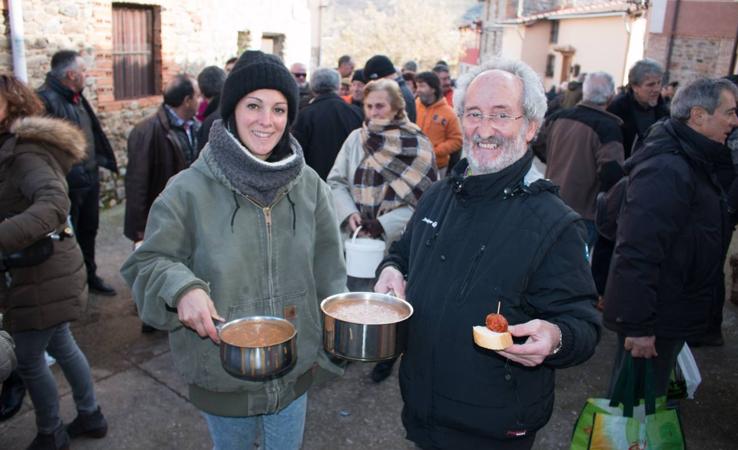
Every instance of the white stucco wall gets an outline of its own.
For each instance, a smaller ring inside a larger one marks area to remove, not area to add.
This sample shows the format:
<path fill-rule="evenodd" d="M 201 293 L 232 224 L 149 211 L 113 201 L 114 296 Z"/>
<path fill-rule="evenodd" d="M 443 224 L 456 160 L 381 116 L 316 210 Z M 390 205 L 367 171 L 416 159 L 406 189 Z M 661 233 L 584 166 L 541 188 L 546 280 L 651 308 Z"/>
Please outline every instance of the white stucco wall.
<path fill-rule="evenodd" d="M 522 54 L 523 44 L 526 34 L 526 30 L 525 26 L 509 25 L 503 27 L 503 31 L 501 55 L 503 57 L 513 59 L 522 59 Z"/>
<path fill-rule="evenodd" d="M 522 48 L 522 59 L 528 64 L 540 75 L 542 80 L 544 80 L 546 61 L 546 56 L 553 52 L 549 50 L 550 28 L 550 21 L 540 21 L 533 25 L 526 27 L 526 37 L 525 42 Z"/>
<path fill-rule="evenodd" d="M 621 78 L 626 59 L 629 37 L 626 27 L 626 21 L 631 20 L 620 16 L 612 17 L 586 18 L 577 19 L 561 20 L 560 24 L 558 46 L 571 45 L 576 49 L 572 59 L 572 65 L 579 64 L 582 72 L 604 71 L 612 75 L 616 82 Z M 559 81 L 561 66 L 561 55 L 557 53 L 557 64 L 555 70 L 555 80 Z"/>
<path fill-rule="evenodd" d="M 213 39 L 227 43 L 228 52 L 235 56 L 238 31 L 248 30 L 250 34 L 250 49 L 261 50 L 261 41 L 263 33 L 285 34 L 284 59 L 285 64 L 290 64 L 297 61 L 307 64 L 310 60 L 311 32 L 311 17 L 308 5 L 308 0 L 272 0 L 268 1 L 250 0 L 222 0 L 217 3 L 217 7 L 202 8 L 202 22 L 209 25 L 208 33 L 212 33 Z M 223 52 L 223 44 L 210 49 L 203 48 L 202 53 L 206 54 L 218 51 Z M 222 55 L 212 54 L 212 58 L 222 58 Z"/>

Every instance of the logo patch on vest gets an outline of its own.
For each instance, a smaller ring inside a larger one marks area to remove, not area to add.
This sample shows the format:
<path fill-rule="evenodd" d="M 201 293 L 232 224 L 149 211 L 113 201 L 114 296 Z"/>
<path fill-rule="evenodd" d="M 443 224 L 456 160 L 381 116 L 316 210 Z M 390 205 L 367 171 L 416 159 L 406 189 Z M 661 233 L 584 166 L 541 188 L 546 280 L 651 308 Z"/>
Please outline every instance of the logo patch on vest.
<path fill-rule="evenodd" d="M 438 224 L 438 222 L 436 221 L 434 221 L 426 217 L 424 217 L 421 221 L 430 225 L 434 228 L 436 228 Z"/>

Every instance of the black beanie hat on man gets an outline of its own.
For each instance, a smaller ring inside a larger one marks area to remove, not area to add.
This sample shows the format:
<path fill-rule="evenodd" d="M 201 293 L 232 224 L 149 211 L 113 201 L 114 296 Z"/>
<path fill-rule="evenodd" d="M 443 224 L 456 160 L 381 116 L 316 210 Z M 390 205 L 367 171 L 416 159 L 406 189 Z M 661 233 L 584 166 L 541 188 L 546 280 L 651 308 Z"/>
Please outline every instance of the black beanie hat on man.
<path fill-rule="evenodd" d="M 299 88 L 291 74 L 278 57 L 258 51 L 248 50 L 241 55 L 226 79 L 220 99 L 220 112 L 224 122 L 228 122 L 234 111 L 237 104 L 246 94 L 261 89 L 274 89 L 280 91 L 286 98 L 288 105 L 288 124 L 293 123 L 298 111 Z"/>
<path fill-rule="evenodd" d="M 396 70 L 390 59 L 384 55 L 375 55 L 367 61 L 364 67 L 364 78 L 366 82 L 386 77 L 388 75 L 395 74 Z"/>

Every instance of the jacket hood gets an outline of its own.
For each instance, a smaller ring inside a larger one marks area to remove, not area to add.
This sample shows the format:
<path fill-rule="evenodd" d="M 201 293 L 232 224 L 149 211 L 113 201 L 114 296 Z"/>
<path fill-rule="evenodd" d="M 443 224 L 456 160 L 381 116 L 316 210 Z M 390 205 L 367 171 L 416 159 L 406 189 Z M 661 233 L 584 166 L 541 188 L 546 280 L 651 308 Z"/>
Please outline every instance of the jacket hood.
<path fill-rule="evenodd" d="M 86 141 L 82 132 L 74 125 L 64 120 L 47 117 L 32 116 L 18 119 L 12 124 L 9 131 L 16 136 L 17 144 L 31 143 L 38 144 L 56 159 L 66 172 L 75 164 L 83 160 L 86 155 Z M 14 149 L 15 154 L 25 150 L 21 147 Z"/>
<path fill-rule="evenodd" d="M 714 163 L 712 155 L 719 153 L 723 148 L 725 155 L 729 154 L 727 148 L 718 143 L 713 142 L 696 132 L 686 125 L 674 119 L 666 119 L 652 125 L 642 147 L 631 156 L 624 164 L 624 170 L 627 175 L 640 163 L 652 157 L 663 153 L 674 152 L 679 152 L 691 161 L 704 167 Z"/>
<path fill-rule="evenodd" d="M 596 111 L 596 112 L 604 115 L 614 121 L 619 125 L 617 126 L 622 126 L 623 120 L 618 116 L 607 111 L 604 105 L 597 105 L 588 101 L 583 100 L 576 106 L 578 107 L 585 108 L 589 110 Z"/>

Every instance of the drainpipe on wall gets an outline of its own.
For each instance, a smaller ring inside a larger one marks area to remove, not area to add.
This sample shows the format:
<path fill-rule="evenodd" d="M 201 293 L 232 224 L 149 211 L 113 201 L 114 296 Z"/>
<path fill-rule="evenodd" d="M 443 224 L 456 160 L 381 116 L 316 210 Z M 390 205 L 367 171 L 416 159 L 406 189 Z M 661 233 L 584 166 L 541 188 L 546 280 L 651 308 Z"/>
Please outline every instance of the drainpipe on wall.
<path fill-rule="evenodd" d="M 736 58 L 738 51 L 738 31 L 737 31 L 733 46 L 731 60 L 728 75 L 735 73 L 736 69 Z"/>
<path fill-rule="evenodd" d="M 8 0 L 9 19 L 10 23 L 11 46 L 13 59 L 13 71 L 16 78 L 26 83 L 28 82 L 26 63 L 24 40 L 24 33 L 22 7 L 22 0 Z"/>
<path fill-rule="evenodd" d="M 675 8 L 670 32 L 669 45 L 665 67 L 664 80 L 669 81 L 670 79 L 670 69 L 669 69 L 673 51 L 677 21 L 680 7 L 681 0 L 676 0 Z"/>

